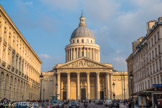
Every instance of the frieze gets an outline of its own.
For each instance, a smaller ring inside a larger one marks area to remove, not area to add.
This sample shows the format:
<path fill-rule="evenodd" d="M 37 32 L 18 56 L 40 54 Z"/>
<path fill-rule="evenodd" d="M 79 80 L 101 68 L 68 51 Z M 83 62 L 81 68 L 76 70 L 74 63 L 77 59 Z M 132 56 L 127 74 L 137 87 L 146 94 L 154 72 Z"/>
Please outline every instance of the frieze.
<path fill-rule="evenodd" d="M 101 66 L 95 63 L 84 60 L 79 60 L 81 61 L 77 61 L 70 64 L 68 64 L 62 67 L 67 68 L 85 68 L 83 67 L 90 68 L 94 67 L 92 68 L 97 67 L 104 67 L 102 66 Z"/>

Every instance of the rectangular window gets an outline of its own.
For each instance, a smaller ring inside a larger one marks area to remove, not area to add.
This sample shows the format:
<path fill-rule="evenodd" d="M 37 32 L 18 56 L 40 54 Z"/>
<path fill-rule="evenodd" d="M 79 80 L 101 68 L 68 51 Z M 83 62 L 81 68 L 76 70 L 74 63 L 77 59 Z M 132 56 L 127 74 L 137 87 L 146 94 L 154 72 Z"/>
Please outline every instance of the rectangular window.
<path fill-rule="evenodd" d="M 158 54 L 160 54 L 160 45 L 158 45 Z"/>
<path fill-rule="evenodd" d="M 154 43 L 156 43 L 156 35 L 154 35 Z"/>
<path fill-rule="evenodd" d="M 155 48 L 155 57 L 157 57 L 157 48 Z"/>
<path fill-rule="evenodd" d="M 151 46 L 153 46 L 153 37 L 151 40 Z"/>
<path fill-rule="evenodd" d="M 159 30 L 157 33 L 158 40 L 160 40 Z"/>

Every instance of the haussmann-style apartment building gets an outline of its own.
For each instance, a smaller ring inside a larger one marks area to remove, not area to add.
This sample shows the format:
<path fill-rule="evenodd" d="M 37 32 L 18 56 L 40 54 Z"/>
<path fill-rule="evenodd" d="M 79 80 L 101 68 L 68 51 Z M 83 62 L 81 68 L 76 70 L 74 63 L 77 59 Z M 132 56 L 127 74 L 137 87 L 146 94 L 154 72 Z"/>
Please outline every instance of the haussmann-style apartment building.
<path fill-rule="evenodd" d="M 135 102 L 142 98 L 145 100 L 147 105 L 148 103 L 146 102 L 152 101 L 154 106 L 154 104 L 157 100 L 162 98 L 162 90 L 161 86 L 162 82 L 162 17 L 159 17 L 158 20 L 154 20 L 147 22 L 147 32 L 146 36 L 144 36 L 140 37 L 137 41 L 132 42 L 132 50 L 133 50 L 129 57 L 127 59 L 128 74 L 133 74 L 133 86 L 131 84 L 130 78 L 129 80 L 129 91 L 130 97 L 132 94 L 135 101 Z M 133 88 L 133 91 L 131 87 L 131 85 Z"/>
<path fill-rule="evenodd" d="M 12 101 L 31 100 L 38 100 L 40 95 L 40 80 L 39 80 L 41 64 L 42 62 L 29 44 L 10 18 L 2 7 L 1 5 L 0 7 L 0 100 L 4 98 L 10 99 Z"/>

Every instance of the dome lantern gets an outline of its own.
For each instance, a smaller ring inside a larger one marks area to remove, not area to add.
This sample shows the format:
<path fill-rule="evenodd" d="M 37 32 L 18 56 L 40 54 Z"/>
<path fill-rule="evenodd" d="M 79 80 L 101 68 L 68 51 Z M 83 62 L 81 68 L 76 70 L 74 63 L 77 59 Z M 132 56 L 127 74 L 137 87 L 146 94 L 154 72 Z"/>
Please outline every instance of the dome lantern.
<path fill-rule="evenodd" d="M 83 11 L 80 18 L 80 21 L 79 26 L 86 26 L 85 19 L 84 15 L 83 17 Z"/>
<path fill-rule="evenodd" d="M 91 30 L 87 28 L 89 27 L 87 27 L 85 21 L 85 17 L 83 15 L 83 11 L 80 18 L 80 22 L 79 25 L 73 32 L 71 36 L 71 40 L 72 38 L 85 37 L 95 39 L 93 34 Z"/>

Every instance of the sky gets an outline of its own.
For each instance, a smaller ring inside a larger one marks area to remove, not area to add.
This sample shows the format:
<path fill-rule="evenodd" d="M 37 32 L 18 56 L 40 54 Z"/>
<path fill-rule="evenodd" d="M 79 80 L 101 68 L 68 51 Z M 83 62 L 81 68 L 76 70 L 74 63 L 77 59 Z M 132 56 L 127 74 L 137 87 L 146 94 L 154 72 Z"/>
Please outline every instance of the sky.
<path fill-rule="evenodd" d="M 93 31 L 96 40 L 96 43 L 100 45 L 101 63 L 108 63 L 112 64 L 115 70 L 122 71 L 126 71 L 127 69 L 126 59 L 132 51 L 132 42 L 136 40 L 140 37 L 146 35 L 146 23 L 151 20 L 157 20 L 162 14 L 162 0 L 0 0 L 0 3 L 12 20 L 42 61 L 41 71 L 44 72 L 51 70 L 55 64 L 65 63 L 65 48 L 69 41 L 72 33 L 74 29 L 78 27 L 79 22 L 79 18 L 83 9 L 86 20 L 87 27 Z"/>

